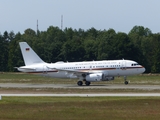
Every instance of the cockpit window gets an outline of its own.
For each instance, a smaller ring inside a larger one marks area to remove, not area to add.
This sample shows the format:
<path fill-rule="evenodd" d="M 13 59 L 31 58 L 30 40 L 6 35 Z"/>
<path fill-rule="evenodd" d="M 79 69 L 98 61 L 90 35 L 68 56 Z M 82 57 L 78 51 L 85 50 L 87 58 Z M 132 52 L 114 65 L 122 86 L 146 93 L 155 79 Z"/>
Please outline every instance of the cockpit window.
<path fill-rule="evenodd" d="M 135 63 L 130 66 L 136 66 L 140 64 L 137 63 Z"/>

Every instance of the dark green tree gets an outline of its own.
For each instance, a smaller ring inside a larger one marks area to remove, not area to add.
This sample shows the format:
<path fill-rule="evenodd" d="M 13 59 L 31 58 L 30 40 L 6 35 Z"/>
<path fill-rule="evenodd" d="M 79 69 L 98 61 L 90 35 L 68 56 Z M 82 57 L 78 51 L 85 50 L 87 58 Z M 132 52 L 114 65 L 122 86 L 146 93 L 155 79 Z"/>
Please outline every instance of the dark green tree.
<path fill-rule="evenodd" d="M 8 65 L 7 67 L 8 61 L 8 53 L 9 49 L 8 48 L 9 43 L 10 39 L 9 41 L 9 36 L 7 31 L 5 31 L 3 35 L 4 36 L 0 35 L 0 47 L 1 45 L 0 50 L 0 71 L 8 71 Z"/>

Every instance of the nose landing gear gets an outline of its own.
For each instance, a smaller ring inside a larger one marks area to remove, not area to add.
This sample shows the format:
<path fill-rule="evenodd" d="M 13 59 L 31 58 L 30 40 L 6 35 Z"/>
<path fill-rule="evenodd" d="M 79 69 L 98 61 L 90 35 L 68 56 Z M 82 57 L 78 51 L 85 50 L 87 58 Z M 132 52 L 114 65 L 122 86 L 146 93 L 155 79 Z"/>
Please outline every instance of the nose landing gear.
<path fill-rule="evenodd" d="M 124 77 L 124 84 L 127 85 L 128 85 L 127 77 L 125 75 Z"/>

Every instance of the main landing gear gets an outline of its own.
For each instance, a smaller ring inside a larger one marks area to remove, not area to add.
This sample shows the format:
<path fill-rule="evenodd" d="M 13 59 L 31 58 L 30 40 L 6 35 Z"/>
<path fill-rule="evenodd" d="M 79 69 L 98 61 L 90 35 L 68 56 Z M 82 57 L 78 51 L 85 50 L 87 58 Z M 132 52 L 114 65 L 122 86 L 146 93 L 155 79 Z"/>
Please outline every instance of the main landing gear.
<path fill-rule="evenodd" d="M 82 86 L 83 84 L 83 82 L 82 81 L 78 81 L 77 84 L 78 86 Z"/>
<path fill-rule="evenodd" d="M 124 84 L 127 85 L 128 85 L 127 77 L 125 75 L 124 77 Z"/>
<path fill-rule="evenodd" d="M 82 81 L 78 81 L 77 84 L 78 86 L 82 86 L 83 84 L 83 82 Z M 90 84 L 90 82 L 89 81 L 85 81 L 86 86 L 89 86 Z"/>

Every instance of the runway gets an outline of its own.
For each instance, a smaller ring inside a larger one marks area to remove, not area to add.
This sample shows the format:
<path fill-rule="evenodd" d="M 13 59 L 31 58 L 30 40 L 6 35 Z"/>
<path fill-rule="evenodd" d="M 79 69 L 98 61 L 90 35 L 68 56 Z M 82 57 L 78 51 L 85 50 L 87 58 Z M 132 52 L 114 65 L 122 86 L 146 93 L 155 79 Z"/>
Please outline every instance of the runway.
<path fill-rule="evenodd" d="M 42 96 L 59 97 L 93 97 L 97 97 L 114 96 L 131 97 L 133 97 L 138 96 L 136 97 L 145 96 L 147 97 L 152 96 L 160 96 L 160 93 L 149 93 L 149 91 L 156 90 L 160 90 L 160 85 L 135 85 L 131 84 L 127 85 L 119 84 L 96 85 L 84 86 L 78 86 L 74 84 L 41 84 L 23 83 L 0 83 L 0 88 L 8 88 L 6 89 L 12 88 L 11 90 L 15 88 L 22 88 L 20 89 L 26 88 L 30 89 L 33 88 L 37 89 L 41 89 L 45 88 L 46 89 L 50 88 L 55 89 L 59 88 L 64 89 L 83 89 L 95 89 L 96 92 L 96 89 L 101 89 L 110 90 L 108 89 L 115 90 L 126 90 L 130 89 L 131 91 L 134 90 L 144 90 L 148 92 L 144 93 L 133 93 L 135 92 L 126 93 L 122 92 L 118 93 L 83 93 L 71 93 L 73 94 L 65 93 L 59 93 L 61 94 L 55 93 L 54 94 L 48 93 L 41 93 L 43 92 L 35 93 L 30 93 L 32 94 L 20 92 L 12 93 L 12 91 L 4 93 L 2 91 L 0 94 L 2 97 L 5 96 Z M 13 94 L 10 94 L 11 93 Z"/>
<path fill-rule="evenodd" d="M 82 86 L 78 86 L 75 84 L 40 84 L 24 83 L 0 83 L 0 88 L 51 88 L 55 89 L 54 88 L 73 89 L 120 89 L 118 90 L 125 89 L 130 89 L 145 90 L 160 90 L 160 85 L 141 85 L 135 84 L 137 85 L 130 84 L 126 85 L 122 84 L 112 84 L 98 85 Z"/>
<path fill-rule="evenodd" d="M 105 94 L 0 94 L 3 98 L 4 96 L 11 97 L 16 97 L 14 96 L 21 97 L 41 97 L 39 96 L 43 97 L 41 96 L 46 97 L 108 97 L 106 96 L 111 97 L 160 97 L 160 93 L 109 93 Z"/>

